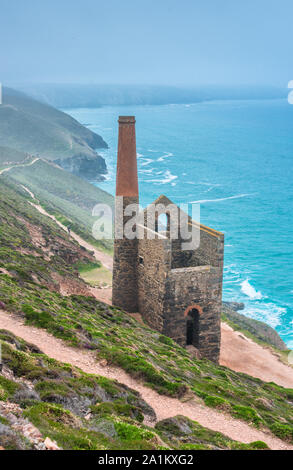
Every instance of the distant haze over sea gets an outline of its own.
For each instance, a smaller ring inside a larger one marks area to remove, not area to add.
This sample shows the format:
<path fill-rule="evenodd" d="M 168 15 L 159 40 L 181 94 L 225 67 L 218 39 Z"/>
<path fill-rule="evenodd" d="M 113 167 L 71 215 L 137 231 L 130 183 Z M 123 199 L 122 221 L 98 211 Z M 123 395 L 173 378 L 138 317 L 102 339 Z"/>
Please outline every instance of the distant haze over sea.
<path fill-rule="evenodd" d="M 117 138 L 117 119 L 120 114 L 135 115 L 137 122 L 137 145 L 141 204 L 145 206 L 161 194 L 165 194 L 176 203 L 201 202 L 201 222 L 225 233 L 224 300 L 244 301 L 246 308 L 244 313 L 250 317 L 264 321 L 275 328 L 289 347 L 293 348 L 293 201 L 292 178 L 293 138 L 293 108 L 285 99 L 239 100 L 234 99 L 180 104 L 133 106 L 108 106 L 97 108 L 84 108 L 67 109 L 68 113 L 104 138 L 110 148 L 99 153 L 105 157 L 109 171 L 107 182 L 97 184 L 109 192 L 114 194 Z"/>
<path fill-rule="evenodd" d="M 27 93 L 37 99 L 57 107 L 67 108 L 70 107 L 97 107 L 105 105 L 115 106 L 136 105 L 186 104 L 212 100 L 241 99 L 279 99 L 287 97 L 288 94 L 287 83 L 284 83 L 284 88 L 269 86 L 246 86 L 236 85 L 218 86 L 214 85 L 204 86 L 186 86 L 138 85 L 114 85 L 92 84 L 65 84 L 50 84 L 12 85 L 16 88 Z"/>

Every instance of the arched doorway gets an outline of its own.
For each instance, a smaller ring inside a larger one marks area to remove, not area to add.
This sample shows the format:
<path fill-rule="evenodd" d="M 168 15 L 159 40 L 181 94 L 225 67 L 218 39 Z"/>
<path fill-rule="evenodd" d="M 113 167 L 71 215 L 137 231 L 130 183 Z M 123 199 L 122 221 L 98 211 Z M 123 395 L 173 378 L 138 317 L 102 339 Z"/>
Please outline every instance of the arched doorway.
<path fill-rule="evenodd" d="M 200 323 L 200 313 L 198 309 L 197 308 L 193 308 L 188 311 L 188 313 L 186 317 L 187 321 L 186 322 L 186 345 L 191 345 L 197 348 L 199 347 L 199 343 Z"/>

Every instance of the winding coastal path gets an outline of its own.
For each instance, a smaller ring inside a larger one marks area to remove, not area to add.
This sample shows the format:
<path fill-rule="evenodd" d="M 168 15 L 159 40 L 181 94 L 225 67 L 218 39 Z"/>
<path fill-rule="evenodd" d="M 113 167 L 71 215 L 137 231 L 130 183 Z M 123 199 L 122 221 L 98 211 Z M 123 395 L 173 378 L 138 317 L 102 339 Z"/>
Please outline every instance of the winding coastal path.
<path fill-rule="evenodd" d="M 104 267 L 111 271 L 113 270 L 113 260 L 112 256 L 105 253 L 97 249 L 92 245 L 81 238 L 81 237 L 71 230 L 70 236 L 77 241 L 79 245 L 94 253 L 96 260 L 101 262 Z M 21 185 L 24 190 L 27 191 L 31 198 L 36 200 L 36 203 L 30 202 L 30 204 L 38 210 L 42 214 L 54 220 L 57 225 L 65 231 L 67 232 L 67 227 L 59 221 L 52 215 L 47 212 L 38 202 L 34 194 L 25 186 Z"/>
<path fill-rule="evenodd" d="M 124 384 L 139 392 L 143 399 L 154 409 L 158 421 L 181 414 L 191 419 L 212 430 L 220 432 L 232 439 L 245 443 L 261 440 L 267 443 L 270 448 L 276 450 L 293 450 L 293 446 L 275 437 L 271 433 L 258 430 L 239 420 L 237 420 L 228 415 L 202 405 L 199 401 L 193 400 L 186 402 L 160 395 L 156 392 L 129 376 L 124 370 L 114 367 L 104 367 L 98 363 L 94 353 L 83 350 L 75 349 L 66 345 L 63 341 L 56 338 L 48 333 L 44 330 L 29 326 L 24 325 L 23 320 L 0 309 L 0 329 L 6 329 L 25 340 L 38 346 L 46 355 L 59 361 L 68 363 L 78 367 L 87 373 L 97 374 L 111 379 L 115 379 Z M 152 426 L 156 423 L 150 422 L 145 423 Z"/>
<path fill-rule="evenodd" d="M 37 157 L 30 162 L 25 164 L 20 164 L 14 165 L 10 167 L 5 168 L 1 170 L 0 171 L 0 175 L 4 173 L 4 172 L 8 172 L 10 170 L 14 168 L 25 167 L 33 165 L 36 162 L 41 159 L 38 157 Z"/>
<path fill-rule="evenodd" d="M 293 450 L 293 446 L 275 437 L 268 431 L 262 431 L 255 428 L 242 421 L 233 418 L 224 412 L 220 412 L 205 406 L 199 399 L 195 398 L 187 402 L 183 402 L 177 399 L 163 396 L 134 379 L 121 368 L 104 366 L 98 362 L 93 352 L 71 348 L 61 340 L 54 337 L 44 330 L 25 325 L 23 319 L 0 309 L 0 328 L 8 330 L 27 341 L 36 345 L 47 355 L 59 361 L 68 363 L 78 367 L 87 373 L 97 374 L 123 383 L 140 393 L 143 399 L 154 409 L 158 421 L 181 414 L 212 430 L 220 432 L 232 439 L 245 443 L 260 440 L 264 441 L 273 450 Z M 71 232 L 71 236 L 82 246 L 93 252 L 95 257 L 108 269 L 112 271 L 113 265 L 112 257 L 98 250 L 75 233 Z M 25 190 L 29 193 L 31 198 L 36 200 L 36 203 L 30 202 L 39 212 L 54 220 L 63 230 L 67 231 L 66 227 L 53 216 L 47 213 L 40 205 L 31 191 L 23 186 Z M 230 351 L 226 359 L 222 357 L 221 363 L 227 362 L 231 353 L 231 348 L 237 350 L 237 344 L 230 345 Z M 234 365 L 233 370 L 247 371 Z M 145 422 L 152 427 L 155 422 Z M 249 360 L 253 362 L 253 357 L 250 356 Z M 224 341 L 225 345 L 225 327 L 224 329 Z"/>
<path fill-rule="evenodd" d="M 268 382 L 272 381 L 284 387 L 293 388 L 293 368 L 286 365 L 281 362 L 278 357 L 269 350 L 251 340 L 241 333 L 233 330 L 230 326 L 222 322 L 221 333 L 221 345 L 220 364 L 230 368 L 238 372 L 243 372 Z M 71 231 L 71 235 L 80 245 L 93 252 L 96 259 L 102 263 L 104 267 L 111 271 L 113 270 L 113 260 L 112 256 L 98 250 L 75 233 Z M 95 288 L 91 288 L 92 294 L 99 300 L 106 303 L 111 304 L 112 288 L 101 289 Z M 30 202 L 39 212 L 55 221 L 63 230 L 67 231 L 67 228 L 54 217 L 48 213 L 37 203 Z M 32 199 L 36 199 L 33 193 L 26 187 L 22 186 L 30 195 Z"/>

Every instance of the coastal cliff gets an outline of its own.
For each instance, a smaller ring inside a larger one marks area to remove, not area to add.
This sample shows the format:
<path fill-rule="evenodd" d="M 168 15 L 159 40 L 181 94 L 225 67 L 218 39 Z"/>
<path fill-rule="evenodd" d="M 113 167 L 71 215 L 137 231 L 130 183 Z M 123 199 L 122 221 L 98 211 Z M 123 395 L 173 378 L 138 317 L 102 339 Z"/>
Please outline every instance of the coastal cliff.
<path fill-rule="evenodd" d="M 12 89 L 3 87 L 3 102 L 0 106 L 0 166 L 24 162 L 27 157 L 34 156 L 53 161 L 63 168 L 83 178 L 93 181 L 102 181 L 107 171 L 105 160 L 96 151 L 108 147 L 102 137 L 86 128 L 70 116 L 44 103 L 40 102 Z"/>

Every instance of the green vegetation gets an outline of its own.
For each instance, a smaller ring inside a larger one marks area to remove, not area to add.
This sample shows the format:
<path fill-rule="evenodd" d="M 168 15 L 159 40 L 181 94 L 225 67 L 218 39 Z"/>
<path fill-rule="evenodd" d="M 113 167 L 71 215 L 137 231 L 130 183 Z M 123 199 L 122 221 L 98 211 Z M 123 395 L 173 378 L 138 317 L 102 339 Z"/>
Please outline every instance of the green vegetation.
<path fill-rule="evenodd" d="M 28 158 L 28 154 L 24 153 L 25 152 L 15 150 L 8 147 L 2 146 L 0 146 L 0 166 L 3 167 L 7 166 L 11 166 L 11 163 L 15 164 L 23 162 Z"/>
<path fill-rule="evenodd" d="M 160 335 L 146 327 L 142 326 L 129 316 L 116 308 L 107 306 L 89 297 L 75 295 L 65 298 L 58 294 L 36 285 L 24 285 L 20 288 L 17 281 L 2 274 L 0 278 L 2 298 L 8 310 L 23 315 L 28 323 L 45 328 L 54 335 L 67 341 L 73 345 L 96 350 L 98 358 L 106 358 L 108 362 L 121 367 L 134 377 L 139 379 L 162 394 L 180 397 L 190 390 L 203 399 L 208 406 L 215 407 L 228 411 L 234 416 L 257 426 L 263 425 L 276 433 L 275 423 L 285 424 L 292 430 L 293 426 L 292 405 L 292 390 L 283 388 L 274 384 L 264 383 L 259 379 L 248 376 L 214 364 L 206 360 L 191 359 L 186 350 L 174 343 L 166 345 L 158 340 Z"/>
<path fill-rule="evenodd" d="M 274 423 L 270 428 L 273 433 L 281 439 L 291 442 L 293 441 L 293 430 L 292 426 L 287 425 L 279 423 Z"/>
<path fill-rule="evenodd" d="M 75 263 L 84 264 L 93 262 L 94 258 L 90 253 L 83 249 L 50 219 L 40 213 L 27 202 L 25 190 L 19 189 L 5 177 L 0 176 L 1 189 L 0 212 L 0 268 L 5 268 L 13 278 L 18 280 L 20 289 L 23 282 L 31 284 L 32 289 L 35 282 L 50 289 L 59 290 L 56 276 L 73 281 L 81 286 L 85 286 L 84 282 L 77 277 Z"/>
<path fill-rule="evenodd" d="M 76 266 L 80 274 L 80 276 L 85 282 L 94 287 L 98 287 L 111 286 L 112 284 L 112 272 L 106 268 L 99 262 L 87 262 L 85 263 L 78 263 Z"/>
<path fill-rule="evenodd" d="M 209 396 L 209 395 L 205 397 L 204 401 L 207 406 L 214 408 L 230 411 L 231 407 L 229 401 L 217 396 Z"/>
<path fill-rule="evenodd" d="M 112 247 L 112 240 L 97 240 L 92 236 L 92 231 L 94 223 L 97 218 L 92 216 L 92 210 L 99 203 L 106 204 L 113 208 L 115 198 L 97 187 L 78 177 L 65 171 L 58 167 L 47 162 L 40 160 L 33 165 L 28 167 L 13 168 L 7 174 L 16 181 L 27 187 L 36 197 L 47 212 L 56 217 L 63 225 L 68 226 L 70 225 L 72 230 L 94 246 L 111 253 Z"/>
<path fill-rule="evenodd" d="M 0 150 L 0 158 L 4 159 L 9 158 L 13 161 L 19 160 L 23 160 L 23 154 L 26 153 L 37 155 L 47 159 L 52 159 L 74 157 L 82 155 L 92 159 L 97 156 L 95 149 L 108 147 L 102 138 L 80 124 L 70 116 L 50 106 L 32 99 L 20 92 L 4 87 L 3 90 L 3 101 L 0 111 L 0 145 L 6 147 L 2 153 Z"/>
<path fill-rule="evenodd" d="M 203 450 L 220 449 L 243 450 L 264 450 L 269 448 L 264 442 L 260 441 L 253 442 L 249 444 L 242 444 L 238 442 L 232 441 L 221 433 L 210 430 L 203 427 L 199 424 L 183 416 L 176 416 L 176 417 L 166 419 L 156 424 L 155 428 L 161 437 L 171 448 L 175 446 L 181 450 Z"/>
<path fill-rule="evenodd" d="M 233 413 L 236 418 L 242 419 L 250 423 L 256 424 L 257 428 L 262 421 L 262 420 L 258 414 L 255 409 L 248 406 L 234 405 L 233 408 Z"/>
<path fill-rule="evenodd" d="M 178 449 L 204 448 L 211 449 L 217 448 L 226 449 L 266 449 L 266 445 L 260 442 L 248 444 L 242 444 L 232 440 L 220 433 L 215 433 L 184 417 L 177 417 L 157 423 L 154 430 L 143 424 L 144 418 L 154 419 L 155 415 L 152 409 L 140 398 L 139 394 L 116 381 L 85 373 L 79 369 L 52 359 L 43 354 L 32 345 L 4 330 L 0 330 L 0 338 L 3 344 L 3 361 L 5 372 L 15 379 L 9 380 L 0 375 L 0 387 L 4 386 L 7 394 L 0 399 L 16 403 L 21 407 L 23 416 L 36 426 L 42 434 L 43 438 L 49 437 L 64 449 L 96 450 L 147 449 L 153 450 L 165 448 Z M 12 421 L 1 414 L 0 407 L 0 445 L 7 449 L 31 449 L 33 445 L 11 427 Z"/>
<path fill-rule="evenodd" d="M 142 382 L 162 394 L 179 398 L 192 393 L 203 400 L 207 405 L 224 411 L 255 426 L 271 429 L 277 436 L 292 441 L 293 418 L 292 413 L 293 390 L 284 388 L 217 365 L 206 360 L 192 359 L 188 352 L 170 339 L 141 324 L 121 310 L 104 304 L 91 297 L 80 295 L 62 296 L 53 275 L 57 273 L 64 278 L 80 283 L 76 266 L 91 265 L 95 261 L 50 220 L 37 212 L 28 202 L 21 190 L 16 190 L 12 183 L 1 179 L 0 223 L 0 279 L 1 307 L 24 318 L 27 323 L 43 328 L 74 346 L 94 350 L 98 360 L 105 358 L 109 364 L 117 365 Z M 141 415 L 145 413 L 145 407 L 137 404 L 135 391 L 127 401 L 120 400 L 126 395 L 112 392 L 117 384 L 105 379 L 90 377 L 74 370 L 68 365 L 60 365 L 42 355 L 34 347 L 12 337 L 6 332 L 1 332 L 0 339 L 14 345 L 15 349 L 4 347 L 4 361 L 17 377 L 24 377 L 34 383 L 35 397 L 24 398 L 21 390 L 14 391 L 8 382 L 0 382 L 0 394 L 7 399 L 23 396 L 19 402 L 30 412 L 30 407 L 40 406 L 39 401 L 48 404 L 43 408 L 31 408 L 30 420 L 42 419 L 40 426 L 54 439 L 59 440 L 65 448 L 97 448 L 100 437 L 90 434 L 90 445 L 85 437 L 88 426 L 83 420 L 85 413 L 73 407 L 72 403 L 83 403 L 83 409 L 89 410 L 96 421 L 95 430 L 100 429 L 102 420 L 110 421 L 115 424 L 107 424 L 112 434 L 120 437 L 100 445 L 110 448 L 138 448 L 156 448 L 156 437 L 147 433 L 135 437 L 133 429 L 126 426 L 118 428 L 116 421 L 138 426 L 142 433 L 148 430 L 141 423 Z M 80 418 L 77 435 L 73 423 L 61 423 L 59 428 L 51 428 L 50 411 L 53 405 L 65 408 Z M 99 405 L 105 400 L 104 393 L 110 394 L 112 405 Z M 58 252 L 46 260 L 49 251 L 57 244 Z M 207 445 L 196 441 L 195 446 Z M 188 439 L 184 444 L 193 445 Z M 37 242 L 33 241 L 37 232 Z M 174 447 L 181 444 L 171 443 Z"/>

